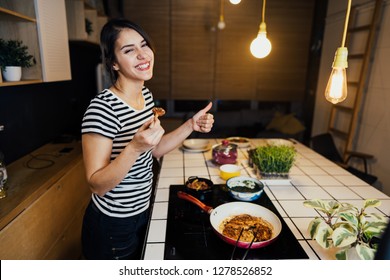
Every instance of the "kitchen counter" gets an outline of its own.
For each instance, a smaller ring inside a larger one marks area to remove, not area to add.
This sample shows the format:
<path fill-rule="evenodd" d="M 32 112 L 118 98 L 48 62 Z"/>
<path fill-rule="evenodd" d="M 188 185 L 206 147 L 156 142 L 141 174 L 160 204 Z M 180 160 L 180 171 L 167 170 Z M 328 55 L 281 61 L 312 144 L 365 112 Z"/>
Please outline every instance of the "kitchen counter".
<path fill-rule="evenodd" d="M 81 147 L 81 142 L 70 142 L 72 143 L 47 144 L 27 155 L 9 165 L 6 165 L 8 176 L 7 189 L 7 197 L 0 200 L 0 231 L 4 227 L 39 197 L 55 182 L 64 175 L 67 171 L 74 163 L 82 158 Z"/>
<path fill-rule="evenodd" d="M 77 141 L 66 143 L 50 143 L 45 145 L 7 166 L 8 179 L 7 186 L 7 197 L 0 200 L 0 243 L 2 247 L 0 251 L 0 259 L 4 260 L 13 259 L 78 259 L 81 255 L 81 223 L 83 212 L 91 196 L 85 177 L 81 148 L 81 143 Z"/>
<path fill-rule="evenodd" d="M 375 198 L 381 200 L 381 205 L 373 210 L 380 214 L 389 216 L 390 212 L 390 197 L 366 183 L 304 145 L 294 141 L 294 145 L 297 151 L 297 158 L 290 172 L 290 180 L 264 180 L 265 186 L 265 191 L 280 215 L 310 259 L 334 259 L 334 251 L 321 248 L 316 242 L 311 239 L 307 230 L 310 221 L 319 215 L 314 209 L 303 207 L 303 202 L 308 199 L 318 198 L 326 200 L 334 199 L 353 204 L 360 208 L 366 198 Z M 145 244 L 144 259 L 151 260 L 164 260 L 164 255 L 167 226 L 170 185 L 183 185 L 190 175 L 211 179 L 216 184 L 225 184 L 224 180 L 219 177 L 219 167 L 212 162 L 211 150 L 204 152 L 197 153 L 185 151 L 179 147 L 163 157 L 160 172 L 158 176 L 151 217 Z M 255 171 L 248 165 L 247 148 L 240 148 L 238 152 L 238 164 L 243 167 L 241 175 L 256 177 Z M 265 139 L 251 139 L 251 146 L 255 147 L 264 143 Z M 210 139 L 211 145 L 220 143 L 222 139 Z"/>

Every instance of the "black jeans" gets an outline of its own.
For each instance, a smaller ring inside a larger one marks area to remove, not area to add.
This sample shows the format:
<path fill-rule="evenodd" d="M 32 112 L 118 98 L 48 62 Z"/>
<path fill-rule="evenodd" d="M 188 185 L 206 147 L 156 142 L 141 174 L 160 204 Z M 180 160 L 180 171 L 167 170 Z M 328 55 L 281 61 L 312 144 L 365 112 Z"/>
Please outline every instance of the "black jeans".
<path fill-rule="evenodd" d="M 140 259 L 142 251 L 142 247 L 145 237 L 149 211 L 147 210 L 142 213 L 132 217 L 122 218 L 109 217 L 98 210 L 92 201 L 91 201 L 86 209 L 83 220 L 82 231 L 82 244 L 84 257 L 87 259 L 100 260 L 110 260 L 115 259 L 119 260 L 124 259 Z"/>

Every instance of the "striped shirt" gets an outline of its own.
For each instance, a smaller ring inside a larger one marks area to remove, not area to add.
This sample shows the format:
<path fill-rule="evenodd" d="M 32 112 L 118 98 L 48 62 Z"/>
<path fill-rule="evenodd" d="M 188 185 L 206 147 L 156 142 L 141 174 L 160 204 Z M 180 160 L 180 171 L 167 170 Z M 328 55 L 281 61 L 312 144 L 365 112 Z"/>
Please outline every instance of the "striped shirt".
<path fill-rule="evenodd" d="M 154 103 L 152 93 L 144 86 L 142 93 L 146 104 L 142 110 L 136 110 L 128 105 L 111 91 L 107 89 L 96 95 L 91 101 L 83 117 L 81 130 L 82 134 L 91 133 L 96 133 L 113 140 L 111 155 L 111 161 L 115 159 L 124 149 L 132 139 L 139 128 L 153 115 L 152 110 Z M 125 177 L 118 185 L 108 192 L 102 197 L 96 194 L 92 194 L 92 199 L 97 208 L 108 216 L 122 218 L 136 215 L 146 210 L 149 206 L 153 176 L 152 169 L 153 162 L 151 150 L 141 154 Z"/>

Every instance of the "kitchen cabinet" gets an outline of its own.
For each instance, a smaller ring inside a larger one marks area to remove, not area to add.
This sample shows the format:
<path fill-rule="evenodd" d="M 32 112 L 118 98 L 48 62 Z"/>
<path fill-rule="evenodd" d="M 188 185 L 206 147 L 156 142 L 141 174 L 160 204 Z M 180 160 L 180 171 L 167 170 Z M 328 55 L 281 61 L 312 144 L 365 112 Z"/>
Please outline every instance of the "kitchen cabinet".
<path fill-rule="evenodd" d="M 81 40 L 88 41 L 94 43 L 99 44 L 100 40 L 100 32 L 103 26 L 107 21 L 103 7 L 100 6 L 98 1 L 78 0 L 65 0 L 66 7 L 66 11 L 68 31 L 68 35 L 70 40 Z M 88 33 L 87 30 L 87 24 L 88 26 Z"/>
<path fill-rule="evenodd" d="M 83 214 L 91 195 L 90 191 L 86 182 L 81 152 L 81 144 L 77 142 L 72 144 L 49 144 L 14 163 L 9 166 L 9 179 L 8 196 L 1 200 L 0 208 L 1 212 L 0 219 L 0 242 L 1 246 L 0 259 L 81 259 L 81 228 Z M 47 164 L 51 161 L 55 163 L 43 169 L 43 164 Z M 68 153 L 63 153 L 64 149 L 72 150 Z M 32 161 L 31 156 L 35 156 Z"/>
<path fill-rule="evenodd" d="M 18 82 L 1 82 L 0 86 L 6 86 L 46 82 L 62 81 L 71 79 L 70 61 L 66 21 L 65 4 L 64 0 L 18 0 L 12 1 L 4 0 L 0 0 L 0 20 L 1 24 L 0 37 L 6 40 L 12 39 L 21 41 L 28 46 L 28 52 L 35 57 L 36 64 L 30 68 L 24 68 L 22 72 L 22 81 Z"/>

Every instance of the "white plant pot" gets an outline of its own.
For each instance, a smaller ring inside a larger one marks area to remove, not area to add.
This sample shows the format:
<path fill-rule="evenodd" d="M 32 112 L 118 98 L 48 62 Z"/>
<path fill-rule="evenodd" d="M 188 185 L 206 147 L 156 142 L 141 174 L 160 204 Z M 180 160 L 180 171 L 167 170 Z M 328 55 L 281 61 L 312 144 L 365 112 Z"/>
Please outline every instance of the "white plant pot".
<path fill-rule="evenodd" d="M 3 73 L 3 77 L 5 81 L 19 81 L 21 80 L 22 72 L 22 67 L 20 66 L 6 66 L 2 73 Z"/>

